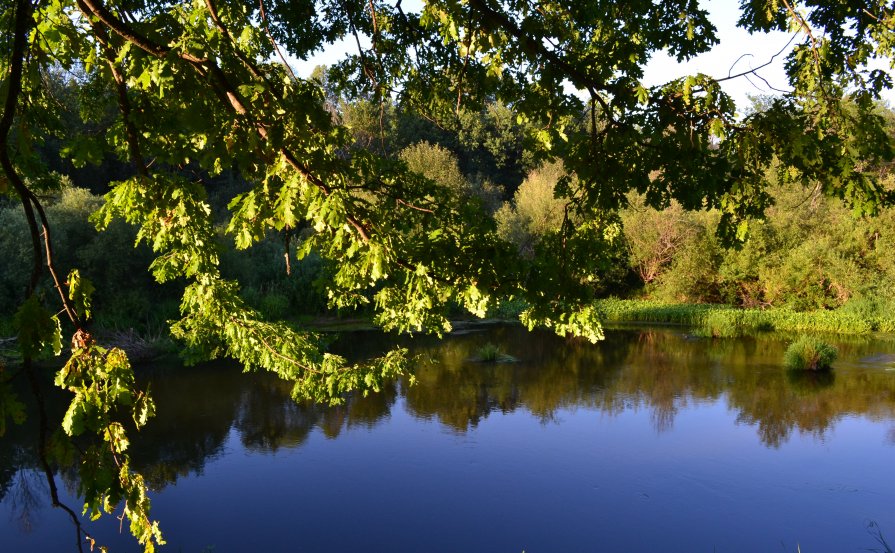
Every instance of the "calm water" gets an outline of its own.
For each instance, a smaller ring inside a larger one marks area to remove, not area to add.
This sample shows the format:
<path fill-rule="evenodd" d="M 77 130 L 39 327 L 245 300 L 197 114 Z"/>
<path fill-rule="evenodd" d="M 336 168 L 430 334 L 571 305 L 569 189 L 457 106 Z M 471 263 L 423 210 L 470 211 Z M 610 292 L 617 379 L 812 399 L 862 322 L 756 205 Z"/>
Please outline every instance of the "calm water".
<path fill-rule="evenodd" d="M 418 339 L 409 343 L 424 358 L 415 387 L 398 382 L 374 397 L 352 399 L 340 409 L 295 405 L 289 398 L 289 385 L 257 375 L 245 376 L 235 366 L 155 367 L 142 370 L 157 399 L 159 416 L 133 440 L 134 461 L 153 485 L 153 516 L 160 520 L 168 545 L 161 551 L 430 552 L 767 552 L 851 552 L 881 547 L 865 526 L 872 521 L 895 543 L 895 341 L 840 341 L 840 360 L 831 376 L 810 379 L 789 374 L 779 366 L 786 340 L 780 337 L 709 340 L 666 329 L 612 331 L 597 347 L 515 328 L 494 328 L 449 338 L 441 343 Z M 52 509 L 34 457 L 35 427 L 14 427 L 0 444 L 0 551 L 74 551 L 72 527 L 61 511 Z M 333 346 L 349 356 L 364 357 L 382 349 L 382 338 L 372 332 L 346 335 Z M 129 534 L 119 535 L 117 519 L 105 517 L 90 528 L 113 551 L 139 551 Z M 520 360 L 496 366 L 467 360 L 488 341 Z M 63 488 L 76 489 L 75 477 L 62 471 Z M 68 490 L 63 493 L 74 507 L 79 503 Z"/>

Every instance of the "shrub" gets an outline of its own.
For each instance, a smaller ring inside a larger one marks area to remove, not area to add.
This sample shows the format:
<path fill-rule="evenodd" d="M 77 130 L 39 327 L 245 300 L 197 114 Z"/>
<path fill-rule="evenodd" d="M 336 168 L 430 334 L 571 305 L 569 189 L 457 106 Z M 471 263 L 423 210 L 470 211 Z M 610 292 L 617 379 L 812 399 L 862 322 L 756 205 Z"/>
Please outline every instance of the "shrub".
<path fill-rule="evenodd" d="M 567 200 L 556 197 L 555 190 L 557 184 L 566 174 L 561 161 L 542 166 L 531 172 L 515 193 L 512 204 L 506 203 L 495 214 L 499 234 L 503 239 L 513 243 L 526 255 L 532 255 L 535 245 L 548 234 L 558 232 L 562 224 Z"/>
<path fill-rule="evenodd" d="M 260 302 L 260 309 L 262 313 L 266 318 L 276 320 L 285 318 L 289 312 L 289 298 L 283 294 L 276 291 L 270 291 L 262 296 Z"/>
<path fill-rule="evenodd" d="M 837 349 L 833 346 L 813 337 L 803 336 L 792 343 L 787 349 L 784 355 L 784 363 L 787 368 L 791 370 L 821 370 L 828 369 L 835 360 L 837 356 Z"/>
<path fill-rule="evenodd" d="M 746 329 L 747 324 L 744 320 L 744 312 L 732 309 L 715 309 L 708 312 L 705 317 L 703 324 L 703 329 L 709 336 L 721 338 L 730 338 L 742 336 Z"/>
<path fill-rule="evenodd" d="M 490 305 L 487 314 L 487 318 L 494 318 L 508 320 L 517 320 L 522 312 L 526 310 L 529 306 L 524 300 L 516 298 L 514 299 L 501 299 Z"/>
<path fill-rule="evenodd" d="M 517 361 L 517 359 L 510 355 L 503 353 L 497 345 L 489 342 L 478 348 L 475 355 L 470 360 L 477 362 L 488 363 L 512 363 Z"/>
<path fill-rule="evenodd" d="M 479 348 L 477 352 L 476 358 L 483 362 L 496 362 L 501 354 L 500 348 L 492 343 L 487 343 Z"/>
<path fill-rule="evenodd" d="M 453 191 L 459 195 L 467 195 L 471 190 L 471 185 L 460 171 L 456 155 L 448 149 L 436 144 L 431 144 L 424 141 L 408 147 L 401 151 L 399 156 L 407 165 L 410 170 L 423 176 Z"/>

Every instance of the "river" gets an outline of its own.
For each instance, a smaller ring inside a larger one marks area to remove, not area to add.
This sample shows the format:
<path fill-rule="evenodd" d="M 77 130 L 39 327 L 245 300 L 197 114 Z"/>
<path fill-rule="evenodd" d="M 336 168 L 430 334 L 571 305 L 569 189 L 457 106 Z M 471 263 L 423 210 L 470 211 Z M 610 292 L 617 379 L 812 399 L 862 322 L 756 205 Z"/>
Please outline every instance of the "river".
<path fill-rule="evenodd" d="M 140 379 L 151 386 L 159 415 L 132 439 L 131 455 L 152 488 L 152 516 L 159 521 L 168 544 L 161 551 L 200 553 L 209 551 L 505 553 L 576 552 L 842 552 L 881 549 L 880 534 L 895 544 L 895 345 L 893 337 L 834 339 L 841 353 L 832 373 L 792 374 L 781 367 L 787 337 L 772 335 L 719 340 L 694 336 L 679 328 L 613 329 L 597 346 L 510 326 L 457 333 L 441 341 L 419 337 L 404 341 L 419 358 L 414 386 L 399 381 L 368 397 L 352 397 L 340 407 L 295 404 L 289 397 L 290 385 L 264 375 L 247 375 L 230 363 L 216 363 L 193 367 L 159 364 L 138 369 Z M 61 511 L 52 507 L 34 455 L 34 417 L 24 425 L 10 428 L 0 450 L 0 551 L 75 551 L 72 525 Z M 389 339 L 371 331 L 344 334 L 332 347 L 350 358 L 363 358 L 384 350 Z M 115 517 L 106 516 L 88 528 L 112 552 L 141 550 Z M 513 363 L 485 363 L 472 360 L 486 343 L 517 359 Z M 76 474 L 62 470 L 58 476 L 65 501 L 78 508 Z"/>

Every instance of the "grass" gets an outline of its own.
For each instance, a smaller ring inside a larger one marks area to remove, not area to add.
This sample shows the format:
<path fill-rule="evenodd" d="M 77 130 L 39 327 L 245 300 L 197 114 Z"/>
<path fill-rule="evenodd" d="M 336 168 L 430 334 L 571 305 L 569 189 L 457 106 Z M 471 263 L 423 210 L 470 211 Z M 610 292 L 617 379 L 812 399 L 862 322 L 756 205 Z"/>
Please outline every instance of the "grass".
<path fill-rule="evenodd" d="M 829 369 L 837 356 L 837 349 L 833 346 L 814 337 L 802 336 L 792 343 L 787 349 L 784 355 L 784 364 L 789 370 L 804 371 L 817 371 Z"/>
<path fill-rule="evenodd" d="M 478 348 L 475 355 L 470 359 L 474 361 L 485 363 L 506 363 L 517 362 L 516 358 L 501 351 L 497 345 L 489 342 Z"/>
<path fill-rule="evenodd" d="M 858 335 L 876 332 L 895 332 L 895 315 L 867 317 L 850 310 L 822 310 L 810 312 L 799 312 L 786 308 L 744 309 L 723 305 L 699 304 L 667 304 L 646 300 L 603 299 L 596 302 L 603 321 L 618 323 L 650 323 L 677 324 L 695 327 L 708 336 L 721 337 L 733 337 L 759 331 L 802 332 L 821 332 Z"/>

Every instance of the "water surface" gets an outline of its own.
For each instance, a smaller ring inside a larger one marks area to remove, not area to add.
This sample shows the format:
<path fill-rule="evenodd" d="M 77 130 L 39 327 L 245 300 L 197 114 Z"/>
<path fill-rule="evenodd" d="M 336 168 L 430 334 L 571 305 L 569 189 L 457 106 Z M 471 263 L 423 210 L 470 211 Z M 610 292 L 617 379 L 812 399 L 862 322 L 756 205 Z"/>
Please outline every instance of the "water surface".
<path fill-rule="evenodd" d="M 228 363 L 197 367 L 157 366 L 141 370 L 157 401 L 159 416 L 133 439 L 132 456 L 153 487 L 153 516 L 161 521 L 168 551 L 569 552 L 658 551 L 668 552 L 861 551 L 880 546 L 866 527 L 872 520 L 892 542 L 895 536 L 895 375 L 891 340 L 855 339 L 839 342 L 840 358 L 831 374 L 799 376 L 780 367 L 786 339 L 772 336 L 717 340 L 694 337 L 679 329 L 609 330 L 606 341 L 595 346 L 510 326 L 452 336 L 442 342 L 417 338 L 407 343 L 422 357 L 414 387 L 400 381 L 367 398 L 354 397 L 337 409 L 295 404 L 289 397 L 290 385 L 262 375 L 246 375 Z M 75 551 L 71 524 L 59 510 L 52 509 L 34 457 L 35 427 L 27 424 L 11 430 L 0 447 L 0 549 L 4 551 Z M 333 348 L 357 359 L 385 349 L 386 339 L 372 332 L 344 335 Z M 140 550 L 114 517 L 105 517 L 90 530 L 114 551 Z M 519 359 L 517 363 L 487 364 L 469 360 L 486 342 Z M 75 474 L 62 470 L 66 500 L 77 507 Z"/>

